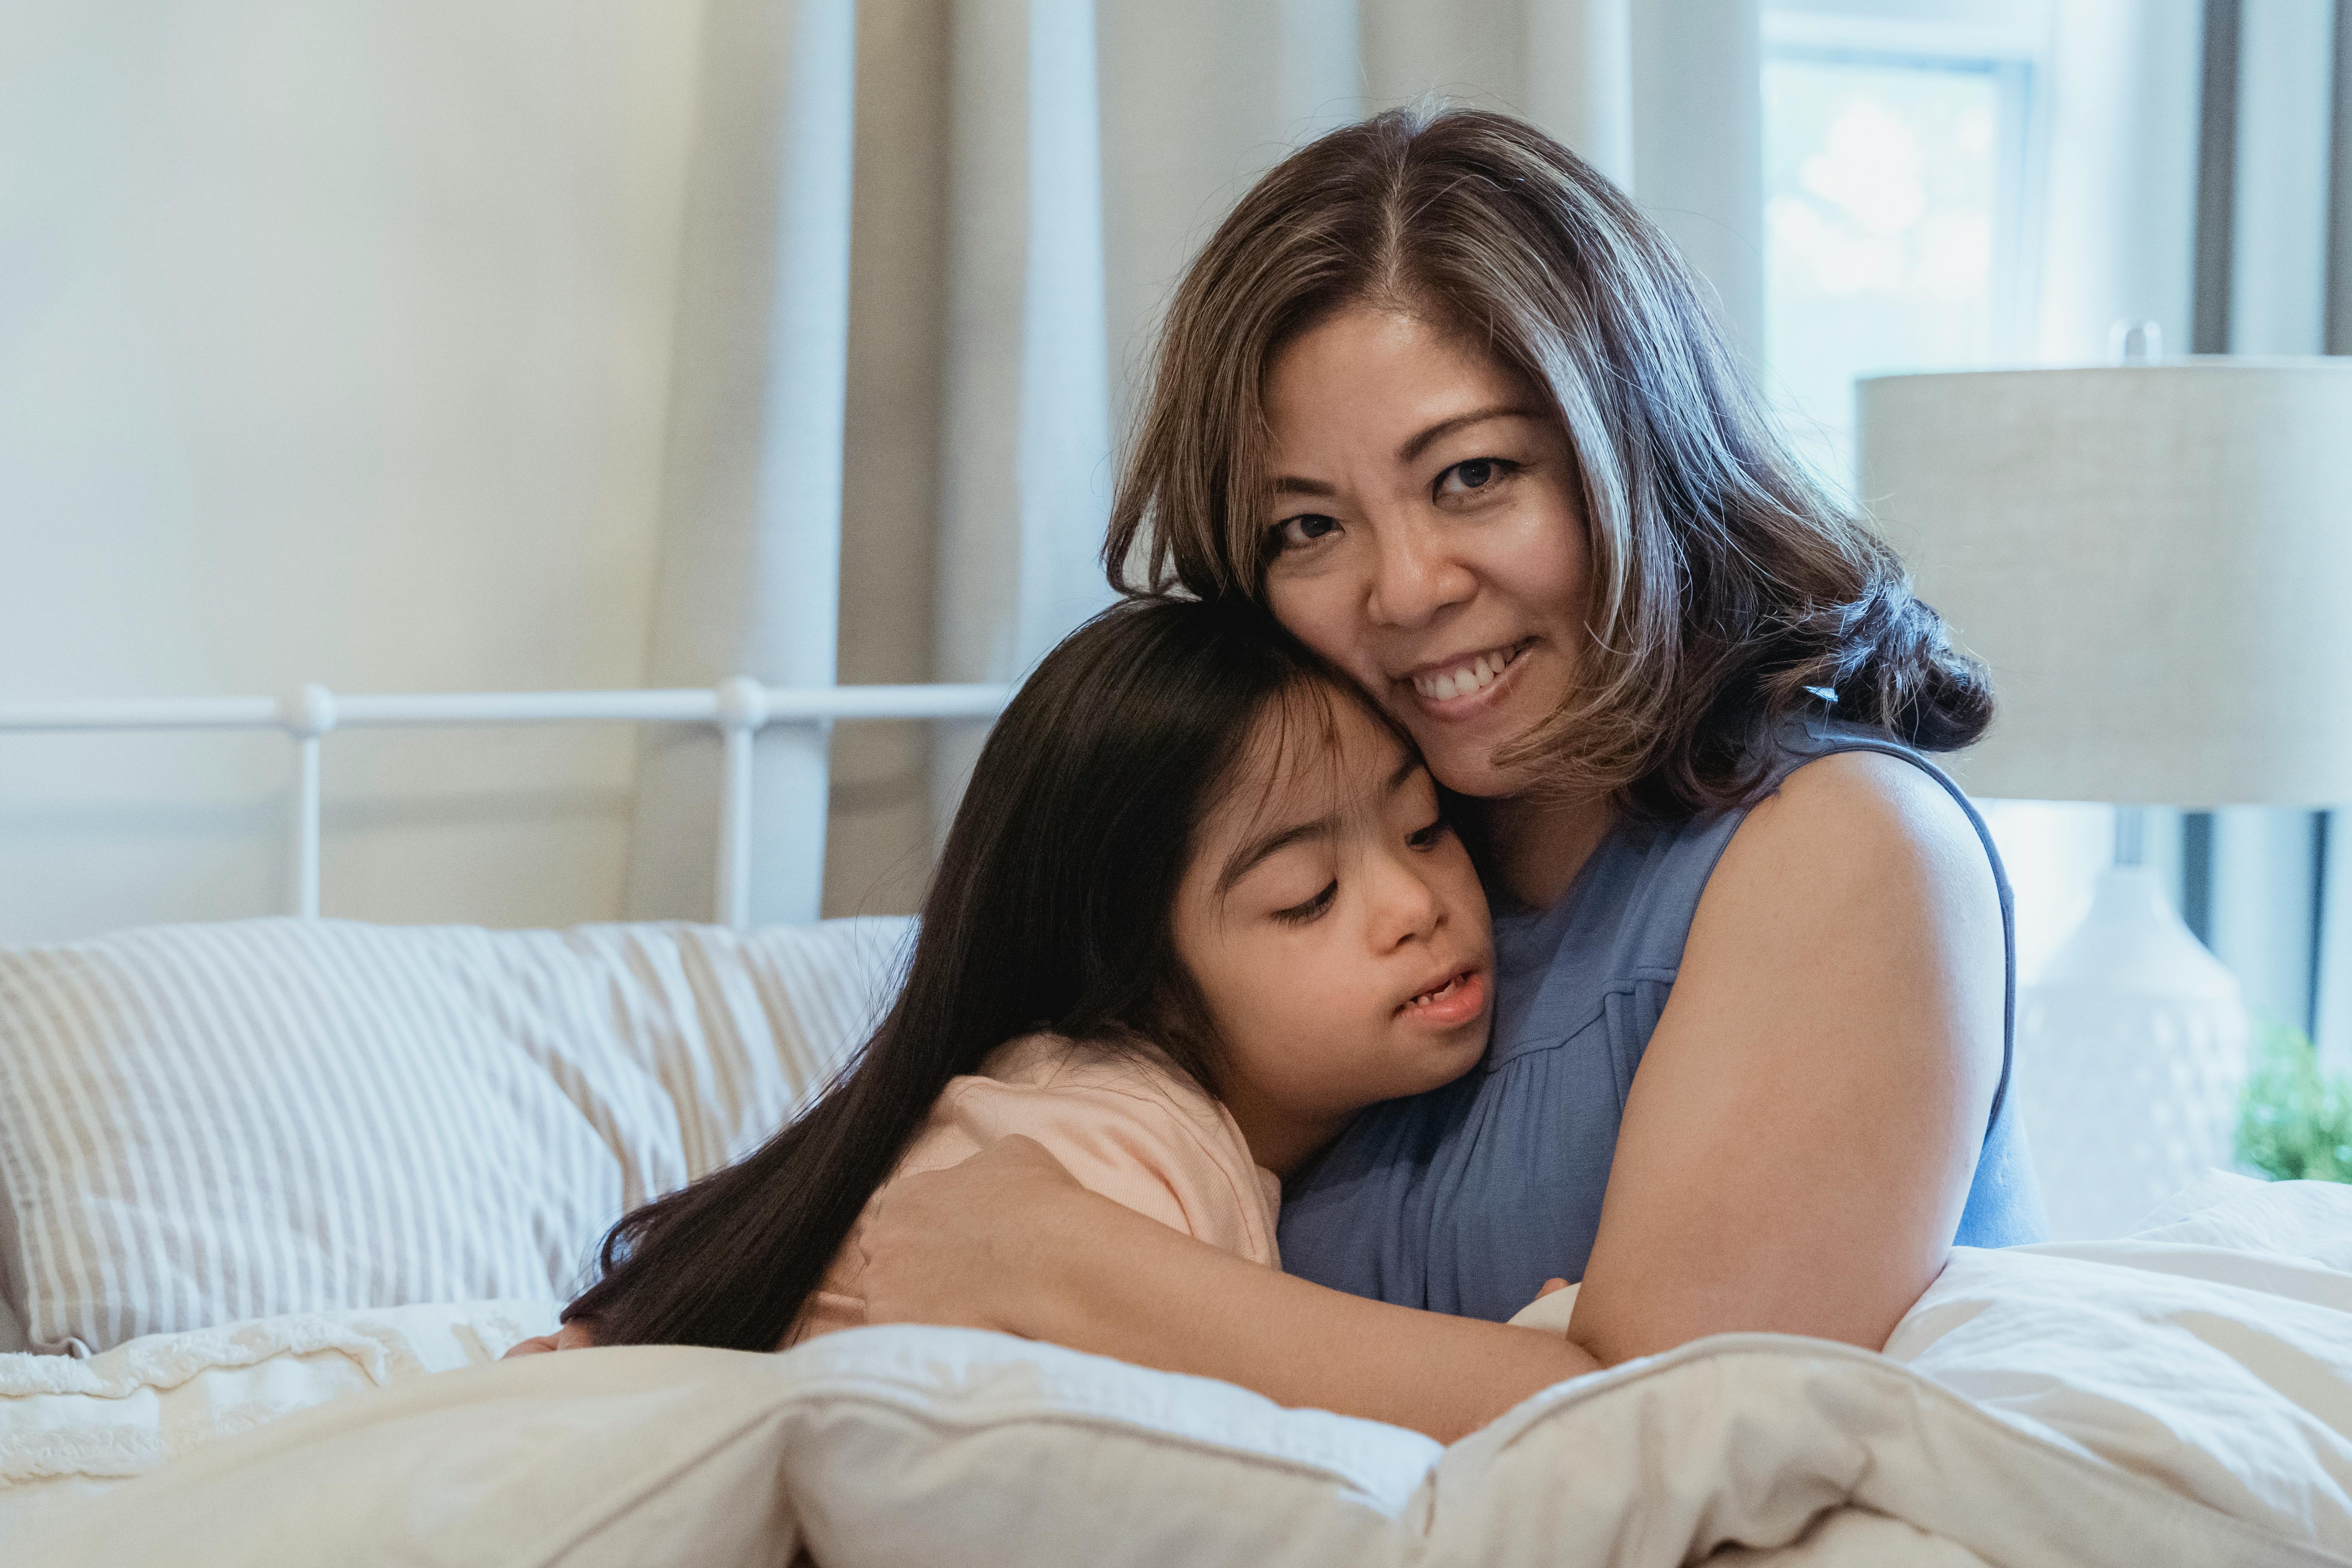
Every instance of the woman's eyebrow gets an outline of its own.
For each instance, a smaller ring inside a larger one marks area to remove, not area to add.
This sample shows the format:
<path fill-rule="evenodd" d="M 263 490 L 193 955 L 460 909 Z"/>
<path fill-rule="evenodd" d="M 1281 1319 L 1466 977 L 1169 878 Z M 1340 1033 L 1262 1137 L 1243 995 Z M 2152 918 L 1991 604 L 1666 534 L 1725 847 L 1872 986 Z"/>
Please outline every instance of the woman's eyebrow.
<path fill-rule="evenodd" d="M 1444 437 L 1472 426 L 1502 417 L 1534 418 L 1540 417 L 1537 411 L 1515 405 L 1498 405 L 1460 415 L 1432 425 L 1409 439 L 1398 450 L 1398 462 L 1409 464 L 1413 462 L 1433 444 Z"/>

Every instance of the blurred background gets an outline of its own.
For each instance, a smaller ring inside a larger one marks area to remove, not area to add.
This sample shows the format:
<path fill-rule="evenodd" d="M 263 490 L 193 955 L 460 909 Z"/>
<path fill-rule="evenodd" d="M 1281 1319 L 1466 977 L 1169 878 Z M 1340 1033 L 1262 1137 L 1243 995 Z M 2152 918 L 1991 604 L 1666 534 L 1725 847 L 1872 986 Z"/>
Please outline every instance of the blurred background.
<path fill-rule="evenodd" d="M 1854 377 L 1885 370 L 2108 362 L 2117 321 L 2155 321 L 2176 352 L 2352 353 L 2352 32 L 2331 0 L 756 0 L 294 4 L 282 0 L 0 0 L 0 699 L 108 697 L 697 685 L 739 669 L 772 682 L 1008 679 L 1107 596 L 1096 562 L 1112 464 L 1161 304 L 1187 257 L 1255 175 L 1318 131 L 1428 92 L 1511 110 L 1547 126 L 1628 187 L 1688 253 L 1793 437 L 1831 483 L 1852 487 Z M 583 729 L 339 735 L 327 752 L 326 912 L 364 919 L 522 925 L 708 913 L 707 738 Z M 0 942 L 274 911 L 283 879 L 286 741 L 251 736 L 0 736 Z M 2329 812 L 2152 813 L 2146 857 L 2190 926 L 2236 973 L 2253 1013 L 2352 1052 L 2352 837 Z M 828 914 L 910 910 L 974 741 L 951 728 L 871 722 L 834 731 L 824 900 Z M 1990 807 L 2018 888 L 2021 960 L 2029 976 L 2083 912 L 2113 831 L 2105 806 L 2002 802 Z"/>

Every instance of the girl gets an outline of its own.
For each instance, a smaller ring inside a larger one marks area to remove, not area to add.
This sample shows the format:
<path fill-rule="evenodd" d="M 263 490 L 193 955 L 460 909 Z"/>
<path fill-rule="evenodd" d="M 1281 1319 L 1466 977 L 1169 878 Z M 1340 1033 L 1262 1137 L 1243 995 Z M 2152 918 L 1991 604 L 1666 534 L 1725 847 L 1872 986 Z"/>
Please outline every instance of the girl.
<path fill-rule="evenodd" d="M 601 1279 L 567 1309 L 564 1344 L 676 1342 L 763 1351 L 865 1321 L 858 1227 L 878 1190 L 911 1173 L 948 1166 L 1007 1133 L 1034 1138 L 1089 1190 L 1252 1263 L 1275 1268 L 1278 1185 L 1369 1104 L 1445 1084 L 1477 1062 L 1486 1044 L 1491 952 L 1484 894 L 1416 752 L 1380 711 L 1254 610 L 1160 599 L 1123 604 L 1082 627 L 1046 658 L 1005 710 L 982 752 L 942 853 L 902 993 L 852 1068 L 809 1110 L 746 1160 L 625 1215 L 603 1244 Z"/>

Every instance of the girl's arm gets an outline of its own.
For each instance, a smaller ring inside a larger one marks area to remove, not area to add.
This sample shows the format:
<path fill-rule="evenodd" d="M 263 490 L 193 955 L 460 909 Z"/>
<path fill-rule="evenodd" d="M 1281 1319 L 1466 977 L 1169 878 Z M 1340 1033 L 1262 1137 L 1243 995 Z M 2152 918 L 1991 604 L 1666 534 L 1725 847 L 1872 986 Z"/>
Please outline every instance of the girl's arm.
<path fill-rule="evenodd" d="M 1559 1379 L 1719 1331 L 1769 1329 L 1877 1348 L 1942 1265 L 1981 1145 L 2001 1059 L 2004 957 L 1997 893 L 1975 830 L 1938 784 L 1905 762 L 1871 753 L 1844 753 L 1801 767 L 1740 826 L 1702 897 L 1677 981 L 1628 1098 L 1598 1236 L 1565 1344 L 1550 1335 L 1372 1303 L 1257 1268 L 1068 1189 L 1039 1152 L 1003 1145 L 958 1168 L 904 1184 L 868 1226 L 872 1321 L 950 1321 L 1002 1329 L 1152 1365 L 1234 1381 L 1282 1402 L 1385 1419 L 1450 1441 Z"/>

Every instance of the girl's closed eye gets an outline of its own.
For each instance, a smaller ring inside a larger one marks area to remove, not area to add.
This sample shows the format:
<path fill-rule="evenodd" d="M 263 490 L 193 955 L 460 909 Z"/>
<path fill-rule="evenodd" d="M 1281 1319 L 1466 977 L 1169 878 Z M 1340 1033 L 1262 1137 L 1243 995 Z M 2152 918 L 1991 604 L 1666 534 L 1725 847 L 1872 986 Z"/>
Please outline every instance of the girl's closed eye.
<path fill-rule="evenodd" d="M 1406 841 L 1411 847 L 1420 850 L 1433 848 L 1452 832 L 1452 825 L 1446 817 L 1440 816 L 1423 827 L 1408 835 Z"/>
<path fill-rule="evenodd" d="M 1329 881 L 1309 900 L 1274 911 L 1274 918 L 1284 924 L 1299 925 L 1308 923 L 1328 910 L 1336 900 L 1339 883 L 1334 879 Z"/>

